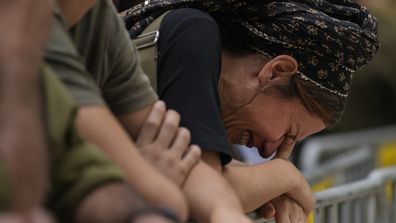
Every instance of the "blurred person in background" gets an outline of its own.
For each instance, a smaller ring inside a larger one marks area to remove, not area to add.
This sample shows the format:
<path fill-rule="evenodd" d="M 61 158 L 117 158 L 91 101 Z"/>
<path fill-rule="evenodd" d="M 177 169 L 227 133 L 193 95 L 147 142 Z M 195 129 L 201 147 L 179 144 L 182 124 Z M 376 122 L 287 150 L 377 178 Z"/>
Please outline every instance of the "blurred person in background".
<path fill-rule="evenodd" d="M 2 32 L 0 39 L 0 142 L 0 222 L 5 223 L 18 222 L 22 223 L 29 222 L 52 222 L 42 207 L 44 205 L 47 180 L 49 176 L 48 147 L 46 136 L 44 105 L 42 86 L 41 63 L 42 49 L 46 42 L 50 31 L 51 11 L 51 0 L 0 0 L 0 28 Z M 26 39 L 26 33 L 31 34 Z"/>

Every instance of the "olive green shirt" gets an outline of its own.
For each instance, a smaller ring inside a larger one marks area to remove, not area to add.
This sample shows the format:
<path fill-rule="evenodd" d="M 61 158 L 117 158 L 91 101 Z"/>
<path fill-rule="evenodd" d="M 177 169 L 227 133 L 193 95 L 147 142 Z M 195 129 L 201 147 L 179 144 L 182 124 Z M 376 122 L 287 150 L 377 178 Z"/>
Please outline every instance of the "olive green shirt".
<path fill-rule="evenodd" d="M 73 97 L 79 105 L 103 105 L 107 104 L 116 115 L 119 115 L 135 111 L 145 107 L 155 101 L 157 97 L 154 91 L 151 87 L 148 79 L 139 66 L 136 49 L 132 44 L 126 31 L 124 23 L 118 15 L 111 1 L 107 0 L 98 0 L 96 4 L 80 21 L 76 26 L 68 30 L 61 13 L 58 8 L 54 10 L 54 24 L 51 38 L 45 50 L 45 59 L 58 74 L 69 90 Z"/>
<path fill-rule="evenodd" d="M 74 106 L 73 101 L 64 88 L 64 87 L 50 68 L 46 67 L 44 73 L 44 78 L 46 101 L 46 107 L 47 127 L 49 136 L 50 154 L 51 160 L 49 192 L 47 199 L 48 208 L 54 211 L 60 222 L 72 222 L 75 209 L 84 197 L 95 189 L 106 183 L 123 180 L 123 175 L 120 169 L 114 164 L 96 147 L 87 143 L 81 139 L 74 125 L 76 110 Z"/>

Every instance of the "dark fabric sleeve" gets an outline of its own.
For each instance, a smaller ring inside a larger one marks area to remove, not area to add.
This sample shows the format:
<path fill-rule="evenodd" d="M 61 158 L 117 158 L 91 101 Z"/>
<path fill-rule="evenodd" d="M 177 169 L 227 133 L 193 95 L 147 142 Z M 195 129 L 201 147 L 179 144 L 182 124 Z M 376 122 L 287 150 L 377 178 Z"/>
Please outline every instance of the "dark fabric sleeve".
<path fill-rule="evenodd" d="M 218 82 L 221 66 L 221 46 L 219 29 L 216 22 L 208 15 L 196 9 L 177 9 L 167 14 L 163 20 L 160 27 L 160 37 L 158 47 L 159 54 L 158 67 L 158 76 L 157 80 L 159 97 L 165 101 L 168 107 L 177 110 L 181 115 L 181 125 L 186 127 L 191 131 L 192 137 L 192 143 L 201 146 L 202 149 L 216 151 L 220 153 L 221 160 L 223 165 L 227 164 L 231 158 L 231 146 L 228 141 L 220 114 L 220 109 L 218 93 Z"/>

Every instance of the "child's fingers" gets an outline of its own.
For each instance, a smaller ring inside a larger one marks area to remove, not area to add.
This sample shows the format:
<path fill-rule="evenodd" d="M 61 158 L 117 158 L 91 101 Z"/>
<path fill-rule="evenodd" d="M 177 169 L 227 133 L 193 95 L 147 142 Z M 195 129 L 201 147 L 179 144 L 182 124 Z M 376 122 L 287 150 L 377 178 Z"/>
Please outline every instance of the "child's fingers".
<path fill-rule="evenodd" d="M 154 104 L 154 105 L 150 113 L 144 123 L 138 137 L 136 141 L 136 143 L 139 147 L 144 146 L 153 142 L 154 139 L 158 133 L 166 113 L 166 107 L 164 102 L 163 101 L 159 101 Z"/>

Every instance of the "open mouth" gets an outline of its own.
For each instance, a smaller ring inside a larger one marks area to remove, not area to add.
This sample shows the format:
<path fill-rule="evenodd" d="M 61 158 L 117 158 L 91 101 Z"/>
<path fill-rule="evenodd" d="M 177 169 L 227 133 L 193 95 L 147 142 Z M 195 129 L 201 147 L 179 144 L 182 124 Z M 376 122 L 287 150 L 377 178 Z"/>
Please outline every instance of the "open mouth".
<path fill-rule="evenodd" d="M 253 147 L 252 143 L 253 141 L 253 137 L 252 132 L 248 130 L 244 130 L 241 135 L 239 140 L 238 144 L 247 146 L 248 147 Z"/>

